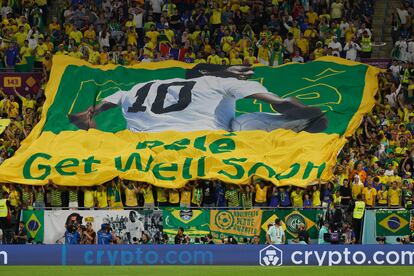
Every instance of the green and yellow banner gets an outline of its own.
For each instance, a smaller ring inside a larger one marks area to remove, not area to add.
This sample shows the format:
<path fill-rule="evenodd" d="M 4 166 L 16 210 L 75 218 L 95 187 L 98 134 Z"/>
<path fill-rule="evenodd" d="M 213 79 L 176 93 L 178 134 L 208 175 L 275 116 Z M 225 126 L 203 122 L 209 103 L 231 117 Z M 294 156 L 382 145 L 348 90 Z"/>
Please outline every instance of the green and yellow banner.
<path fill-rule="evenodd" d="M 209 223 L 210 219 L 210 210 L 196 210 L 194 209 L 188 210 L 176 208 L 167 208 L 163 210 L 163 233 L 167 234 L 170 238 L 169 242 L 174 244 L 174 238 L 179 228 L 183 228 L 185 235 L 190 237 L 193 242 L 195 238 L 200 238 L 205 236 L 210 233 Z"/>
<path fill-rule="evenodd" d="M 375 102 L 378 69 L 367 65 L 332 57 L 325 57 L 311 63 L 301 64 L 293 63 L 278 67 L 262 67 L 198 65 L 169 61 L 153 63 L 142 63 L 133 67 L 125 67 L 112 65 L 94 66 L 84 61 L 64 56 L 55 56 L 49 82 L 46 89 L 46 99 L 41 120 L 13 157 L 5 161 L 0 167 L 0 181 L 35 185 L 47 183 L 50 178 L 58 185 L 92 185 L 101 184 L 118 176 L 124 179 L 144 181 L 161 187 L 180 188 L 193 179 L 219 179 L 228 183 L 243 184 L 249 183 L 252 177 L 262 177 L 277 185 L 292 185 L 303 186 L 331 178 L 337 154 L 346 142 L 346 137 L 353 134 L 365 114 L 371 110 Z"/>
<path fill-rule="evenodd" d="M 286 235 L 286 238 L 290 240 L 296 238 L 299 231 L 299 225 L 304 223 L 305 229 L 309 235 L 310 239 L 317 239 L 319 230 L 319 223 L 323 214 L 323 210 L 313 209 L 289 210 L 291 209 L 275 209 L 273 210 L 267 210 L 263 211 L 261 226 L 261 230 L 260 237 L 261 242 L 266 242 L 266 234 L 268 230 L 270 225 L 274 224 L 276 219 L 280 219 L 281 223 Z"/>
<path fill-rule="evenodd" d="M 2 134 L 6 129 L 8 125 L 9 127 L 9 125 L 11 121 L 10 119 L 0 119 L 0 134 Z"/>
<path fill-rule="evenodd" d="M 33 240 L 37 243 L 42 243 L 44 239 L 44 211 L 42 210 L 23 210 L 22 213 L 22 220 L 24 224 L 28 234 L 28 238 Z"/>
<path fill-rule="evenodd" d="M 402 236 L 411 234 L 410 223 L 410 217 L 411 215 L 409 210 L 376 210 L 376 236 Z"/>
<path fill-rule="evenodd" d="M 224 239 L 226 239 L 230 236 L 237 240 L 238 243 L 245 243 L 250 240 L 255 236 L 260 236 L 260 228 L 262 217 L 262 210 L 258 209 L 251 209 L 249 210 L 210 210 L 210 228 L 213 239 L 216 243 L 220 243 Z"/>

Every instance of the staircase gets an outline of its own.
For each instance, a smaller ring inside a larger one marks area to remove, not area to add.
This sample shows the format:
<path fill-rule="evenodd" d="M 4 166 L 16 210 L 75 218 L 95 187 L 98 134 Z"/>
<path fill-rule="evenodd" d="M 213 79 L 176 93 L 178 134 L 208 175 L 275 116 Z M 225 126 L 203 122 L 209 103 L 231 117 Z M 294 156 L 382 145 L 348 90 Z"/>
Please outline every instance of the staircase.
<path fill-rule="evenodd" d="M 391 36 L 392 24 L 392 13 L 394 13 L 396 8 L 401 5 L 401 0 L 379 0 L 375 2 L 373 20 L 372 29 L 374 42 L 378 45 L 382 42 L 387 44 L 383 46 L 374 46 L 373 49 L 372 58 L 390 58 L 393 45 Z"/>

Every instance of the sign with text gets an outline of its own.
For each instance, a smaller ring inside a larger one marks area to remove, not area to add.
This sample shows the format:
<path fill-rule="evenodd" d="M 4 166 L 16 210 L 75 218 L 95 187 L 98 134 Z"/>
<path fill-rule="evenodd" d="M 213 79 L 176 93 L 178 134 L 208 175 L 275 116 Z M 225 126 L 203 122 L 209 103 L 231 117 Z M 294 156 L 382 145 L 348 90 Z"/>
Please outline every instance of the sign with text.
<path fill-rule="evenodd" d="M 331 177 L 337 154 L 346 142 L 346 137 L 353 134 L 364 116 L 375 104 L 374 96 L 377 89 L 377 68 L 333 57 L 325 57 L 306 64 L 290 64 L 276 68 L 266 67 L 228 66 L 204 64 L 188 64 L 171 61 L 141 64 L 131 68 L 111 65 L 105 66 L 93 66 L 84 61 L 64 56 L 55 56 L 49 82 L 46 89 L 46 99 L 41 120 L 13 157 L 5 161 L 0 167 L 0 181 L 27 184 L 46 184 L 50 178 L 58 185 L 92 185 L 101 184 L 118 176 L 128 180 L 137 180 L 168 188 L 178 188 L 195 179 L 219 179 L 227 183 L 244 184 L 249 183 L 253 177 L 262 177 L 277 185 L 291 185 L 304 186 L 315 183 L 318 179 L 327 180 Z M 20 82 L 16 80 L 9 80 L 16 87 Z"/>

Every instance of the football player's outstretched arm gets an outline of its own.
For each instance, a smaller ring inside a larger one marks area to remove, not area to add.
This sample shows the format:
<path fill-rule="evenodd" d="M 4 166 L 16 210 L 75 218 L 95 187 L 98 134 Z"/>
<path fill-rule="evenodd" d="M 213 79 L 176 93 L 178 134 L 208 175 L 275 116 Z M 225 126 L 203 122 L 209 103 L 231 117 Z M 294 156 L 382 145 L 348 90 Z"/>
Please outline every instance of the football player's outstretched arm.
<path fill-rule="evenodd" d="M 264 101 L 272 105 L 272 106 L 276 111 L 293 119 L 310 119 L 324 116 L 320 108 L 316 107 L 307 106 L 303 104 L 295 98 L 290 97 L 288 98 L 282 98 L 272 93 L 258 93 L 250 96 L 247 98 L 252 98 Z"/>
<path fill-rule="evenodd" d="M 90 106 L 87 110 L 74 114 L 69 115 L 69 119 L 71 123 L 75 124 L 78 128 L 85 130 L 89 129 L 90 128 L 96 128 L 96 122 L 94 119 L 94 117 L 103 112 L 110 109 L 117 107 L 117 105 L 109 102 L 102 101 L 102 102 L 95 106 Z"/>

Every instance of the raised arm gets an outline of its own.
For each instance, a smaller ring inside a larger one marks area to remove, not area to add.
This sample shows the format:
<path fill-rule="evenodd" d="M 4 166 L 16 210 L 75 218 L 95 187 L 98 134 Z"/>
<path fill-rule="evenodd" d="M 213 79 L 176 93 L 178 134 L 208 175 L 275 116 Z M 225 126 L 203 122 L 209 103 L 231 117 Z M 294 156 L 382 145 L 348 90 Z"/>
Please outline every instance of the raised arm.
<path fill-rule="evenodd" d="M 89 107 L 87 110 L 74 114 L 69 115 L 69 120 L 79 128 L 82 129 L 86 130 L 90 128 L 96 128 L 96 122 L 94 119 L 94 117 L 103 112 L 110 109 L 117 107 L 117 105 L 112 103 L 103 101 L 103 102 L 99 103 L 98 105 Z"/>
<path fill-rule="evenodd" d="M 293 119 L 310 119 L 324 116 L 320 108 L 307 106 L 298 101 L 296 98 L 282 98 L 272 93 L 258 93 L 250 96 L 247 98 L 252 98 L 264 101 L 272 105 L 272 106 L 276 111 L 289 117 Z"/>

